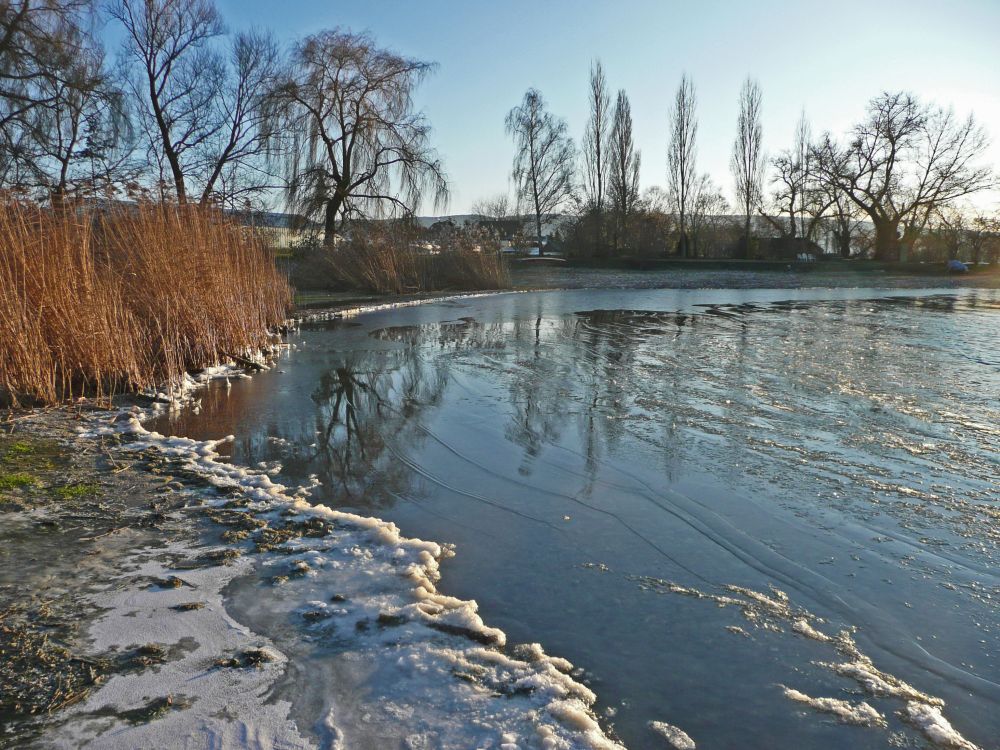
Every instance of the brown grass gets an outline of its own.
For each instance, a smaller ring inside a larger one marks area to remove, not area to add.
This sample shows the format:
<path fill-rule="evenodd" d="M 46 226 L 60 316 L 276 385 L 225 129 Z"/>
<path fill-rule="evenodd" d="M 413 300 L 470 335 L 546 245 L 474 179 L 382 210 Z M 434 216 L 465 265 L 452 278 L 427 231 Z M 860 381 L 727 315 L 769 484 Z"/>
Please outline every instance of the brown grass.
<path fill-rule="evenodd" d="M 427 291 L 499 289 L 509 287 L 508 270 L 494 243 L 485 239 L 462 235 L 434 240 L 429 248 L 414 227 L 374 226 L 353 229 L 352 237 L 324 255 L 323 264 L 335 283 L 347 288 L 383 294 L 402 294 Z"/>
<path fill-rule="evenodd" d="M 95 211 L 78 206 L 57 211 L 31 204 L 8 202 L 0 205 L 0 390 L 16 400 L 52 403 L 82 394 L 105 395 L 174 381 L 185 372 L 220 362 L 226 355 L 259 352 L 268 342 L 267 329 L 283 322 L 291 291 L 258 240 L 215 210 L 148 204 Z"/>

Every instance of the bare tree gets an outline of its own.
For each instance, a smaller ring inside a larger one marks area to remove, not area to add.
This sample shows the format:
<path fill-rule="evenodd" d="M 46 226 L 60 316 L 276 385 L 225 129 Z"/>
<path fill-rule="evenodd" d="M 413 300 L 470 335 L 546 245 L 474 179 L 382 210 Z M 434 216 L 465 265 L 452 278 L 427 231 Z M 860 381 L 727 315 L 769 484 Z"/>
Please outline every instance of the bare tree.
<path fill-rule="evenodd" d="M 729 204 L 720 188 L 713 182 L 708 174 L 702 174 L 695 183 L 689 221 L 691 240 L 691 249 L 694 257 L 707 257 L 721 253 L 732 239 L 732 234 L 729 230 L 733 220 L 728 216 Z"/>
<path fill-rule="evenodd" d="M 770 207 L 761 207 L 762 214 L 779 232 L 781 236 L 794 239 L 799 236 L 810 237 L 807 227 L 805 202 L 809 199 L 809 163 L 810 129 L 804 112 L 797 124 L 793 146 L 780 152 L 770 163 L 775 172 L 770 182 L 774 187 Z M 787 227 L 782 220 L 786 215 L 788 219 Z"/>
<path fill-rule="evenodd" d="M 678 88 L 670 114 L 671 134 L 668 149 L 668 182 L 675 211 L 678 215 L 679 237 L 678 247 L 683 258 L 688 256 L 687 215 L 691 202 L 696 176 L 696 137 L 697 133 L 696 96 L 694 85 L 690 77 L 685 73 Z"/>
<path fill-rule="evenodd" d="M 972 262 L 976 264 L 983 263 L 997 263 L 1000 258 L 1000 213 L 990 215 L 983 212 L 976 212 L 971 219 L 970 244 L 972 255 Z"/>
<path fill-rule="evenodd" d="M 500 193 L 495 196 L 477 201 L 472 207 L 472 213 L 480 217 L 480 224 L 492 235 L 498 238 L 506 238 L 520 234 L 523 229 L 523 220 L 515 214 L 515 209 L 507 193 Z"/>
<path fill-rule="evenodd" d="M 96 46 L 81 46 L 75 59 L 68 68 L 42 86 L 49 103 L 39 111 L 41 126 L 38 135 L 39 156 L 35 166 L 39 173 L 39 185 L 48 192 L 53 204 L 60 204 L 68 193 L 85 187 L 92 191 L 101 186 L 109 187 L 134 175 L 138 170 L 130 161 L 132 150 L 132 131 L 126 99 L 123 92 L 114 86 L 104 68 L 103 50 Z"/>
<path fill-rule="evenodd" d="M 530 206 L 534 217 L 539 254 L 543 254 L 542 241 L 542 223 L 562 206 L 572 194 L 575 151 L 572 141 L 567 134 L 568 128 L 566 122 L 547 111 L 541 93 L 532 87 L 525 94 L 521 104 L 511 109 L 506 118 L 506 132 L 513 137 L 516 149 L 513 164 L 513 178 L 517 187 L 519 198 Z"/>
<path fill-rule="evenodd" d="M 138 76 L 133 82 L 133 92 L 145 105 L 144 116 L 150 121 L 148 131 L 152 138 L 151 149 L 167 162 L 177 200 L 184 204 L 188 199 L 187 180 L 191 173 L 204 167 L 202 148 L 223 126 L 216 114 L 215 101 L 225 68 L 222 59 L 209 43 L 224 32 L 221 18 L 212 0 L 115 0 L 110 7 L 110 14 L 121 23 L 126 33 L 122 51 L 138 66 Z"/>
<path fill-rule="evenodd" d="M 597 213 L 599 220 L 604 208 L 608 178 L 606 165 L 607 159 L 607 145 L 611 123 L 610 96 L 604 71 L 600 60 L 595 60 L 591 66 L 588 97 L 590 112 L 583 138 L 584 187 L 590 207 Z"/>
<path fill-rule="evenodd" d="M 952 204 L 959 199 L 995 187 L 996 180 L 992 170 L 978 163 L 988 147 L 988 136 L 971 115 L 961 121 L 952 110 L 923 104 L 909 93 L 883 93 L 870 103 L 868 117 L 853 129 L 849 143 L 840 147 L 828 133 L 812 151 L 815 174 L 830 188 L 841 192 L 871 219 L 875 232 L 875 257 L 880 260 L 903 260 L 934 211 Z"/>
<path fill-rule="evenodd" d="M 832 236 L 837 253 L 844 258 L 850 258 L 858 241 L 863 233 L 862 219 L 864 215 L 853 201 L 842 191 L 823 183 L 818 183 L 809 187 L 810 196 L 805 205 L 805 211 L 810 218 L 807 226 L 817 228 L 822 227 Z"/>
<path fill-rule="evenodd" d="M 737 135 L 734 143 L 731 161 L 731 168 L 735 183 L 737 199 L 744 213 L 744 236 L 741 257 L 749 257 L 751 237 L 751 221 L 757 207 L 761 204 L 764 160 L 762 146 L 761 104 L 762 94 L 758 83 L 749 77 L 744 81 L 739 98 L 739 113 L 737 123 Z"/>
<path fill-rule="evenodd" d="M 610 201 L 615 217 L 615 230 L 614 245 L 616 252 L 619 248 L 619 243 L 628 238 L 628 219 L 634 212 L 639 199 L 639 174 L 641 155 L 635 147 L 633 139 L 633 126 L 630 103 L 624 90 L 619 90 L 613 114 L 608 153 L 608 190 Z"/>
<path fill-rule="evenodd" d="M 90 0 L 4 0 L 0 5 L 0 184 L 10 187 L 34 187 L 39 183 L 40 165 L 36 162 L 47 157 L 39 146 L 46 142 L 51 124 L 51 109 L 70 83 L 74 66 L 89 54 L 94 40 L 84 31 L 91 8 Z"/>
<path fill-rule="evenodd" d="M 502 221 L 508 218 L 512 212 L 512 206 L 508 193 L 499 193 L 497 195 L 477 201 L 472 207 L 472 213 L 476 214 L 484 218 L 496 221 Z"/>
<path fill-rule="evenodd" d="M 790 218 L 793 229 L 792 234 L 812 238 L 806 228 L 806 206 L 812 195 L 810 190 L 812 177 L 810 169 L 810 151 L 812 139 L 811 126 L 803 109 L 797 123 L 791 155 L 793 160 L 793 174 L 797 185 L 798 207 L 796 211 L 796 201 L 791 200 L 789 204 L 790 210 Z M 799 228 L 795 232 L 796 216 L 798 216 Z"/>
<path fill-rule="evenodd" d="M 335 29 L 309 36 L 294 47 L 290 71 L 276 90 L 275 101 L 294 140 L 285 165 L 290 177 L 287 192 L 290 203 L 307 216 L 323 216 L 326 247 L 332 247 L 338 231 L 349 218 L 398 213 L 411 216 L 429 191 L 437 208 L 447 201 L 448 187 L 443 165 L 430 143 L 431 128 L 424 115 L 414 109 L 413 92 L 434 66 L 378 47 L 371 36 Z"/>
<path fill-rule="evenodd" d="M 234 203 L 237 197 L 270 187 L 271 175 L 263 173 L 267 161 L 259 157 L 267 155 L 269 146 L 275 142 L 276 115 L 272 112 L 273 93 L 280 76 L 278 45 L 272 34 L 254 31 L 238 33 L 232 41 L 229 76 L 214 101 L 217 111 L 214 118 L 222 125 L 206 143 L 206 171 L 200 201 L 203 205 L 218 196 L 225 203 Z M 238 179 L 237 172 L 244 172 L 243 179 Z M 256 172 L 252 177 L 245 173 Z"/>

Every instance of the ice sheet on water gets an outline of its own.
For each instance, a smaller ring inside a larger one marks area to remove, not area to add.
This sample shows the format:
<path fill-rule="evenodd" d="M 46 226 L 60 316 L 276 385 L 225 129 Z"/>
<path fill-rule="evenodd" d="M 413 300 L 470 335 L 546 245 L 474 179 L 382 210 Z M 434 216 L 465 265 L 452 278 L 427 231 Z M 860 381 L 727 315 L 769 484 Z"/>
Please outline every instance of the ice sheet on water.
<path fill-rule="evenodd" d="M 365 664 L 362 691 L 373 697 L 371 703 L 353 707 L 355 717 L 329 697 L 322 720 L 324 737 L 334 746 L 377 725 L 377 736 L 392 736 L 411 743 L 443 743 L 450 746 L 488 744 L 521 748 L 584 748 L 620 750 L 621 746 L 605 734 L 594 714 L 595 693 L 569 674 L 573 666 L 564 659 L 548 656 L 538 643 L 506 650 L 506 633 L 483 622 L 475 602 L 457 599 L 437 591 L 440 560 L 453 553 L 435 542 L 405 538 L 394 524 L 309 503 L 262 472 L 220 462 L 217 447 L 227 440 L 204 442 L 147 431 L 137 410 L 109 423 L 94 424 L 88 434 L 127 433 L 124 450 L 154 449 L 220 488 L 237 491 L 251 502 L 241 512 L 296 522 L 318 519 L 330 525 L 325 537 L 286 541 L 284 555 L 264 555 L 265 568 L 287 570 L 286 585 L 274 588 L 273 605 L 322 635 L 327 620 L 337 622 L 331 638 L 352 639 L 346 650 L 355 662 Z M 252 738 L 249 744 L 303 746 L 310 744 L 288 720 L 290 706 L 283 700 L 269 702 L 267 711 L 257 705 L 274 686 L 289 656 L 277 654 L 273 664 L 255 675 L 253 686 L 230 684 L 248 703 L 234 718 L 221 709 L 227 688 L 201 663 L 200 672 L 186 659 L 171 667 L 179 690 L 191 699 L 185 709 L 170 712 L 169 721 L 124 735 L 135 741 L 156 743 L 160 730 L 186 736 L 200 727 L 211 734 L 214 747 L 239 746 L 238 737 Z M 221 604 L 203 612 L 192 630 L 199 642 L 217 649 L 226 630 L 265 640 L 229 618 Z M 140 599 L 109 603 L 110 640 L 128 640 L 125 606 L 155 616 L 155 605 Z M 95 693 L 83 710 L 146 688 L 135 681 L 145 677 L 122 676 Z M 202 586 L 218 595 L 231 572 L 203 582 Z M 325 604 L 333 590 L 349 593 L 335 608 Z M 176 641 L 180 634 L 163 632 L 163 642 Z M 299 663 L 298 673 L 309 673 L 309 664 Z M 87 739 L 86 728 L 76 739 Z"/>
<path fill-rule="evenodd" d="M 781 632 L 783 624 L 801 636 L 833 647 L 847 661 L 815 662 L 819 666 L 855 681 L 864 692 L 873 697 L 894 699 L 905 703 L 897 715 L 923 733 L 926 738 L 939 747 L 963 750 L 980 750 L 978 746 L 964 738 L 943 715 L 944 700 L 919 690 L 898 677 L 879 669 L 868 656 L 859 649 L 850 631 L 842 630 L 832 636 L 816 628 L 824 622 L 806 609 L 793 605 L 786 593 L 772 586 L 767 594 L 746 587 L 727 585 L 722 587 L 729 594 L 715 594 L 661 579 L 641 577 L 636 579 L 640 586 L 648 590 L 713 601 L 720 607 L 736 607 L 750 624 L 760 629 Z M 785 698 L 833 715 L 845 723 L 871 727 L 886 727 L 886 718 L 867 702 L 852 703 L 838 698 L 813 697 L 792 688 L 782 687 Z M 742 628 L 730 626 L 730 630 L 746 635 Z"/>

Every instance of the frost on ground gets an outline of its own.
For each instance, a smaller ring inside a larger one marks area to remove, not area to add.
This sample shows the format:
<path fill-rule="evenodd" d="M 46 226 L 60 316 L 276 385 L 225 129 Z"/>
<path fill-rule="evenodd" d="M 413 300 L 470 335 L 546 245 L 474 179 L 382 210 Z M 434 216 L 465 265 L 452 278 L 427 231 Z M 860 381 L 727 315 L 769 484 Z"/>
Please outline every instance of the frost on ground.
<path fill-rule="evenodd" d="M 234 543 L 259 553 L 239 558 L 238 564 L 184 572 L 181 585 L 144 587 L 124 585 L 102 596 L 107 611 L 90 632 L 97 650 L 115 644 L 155 642 L 177 656 L 153 670 L 116 676 L 73 711 L 76 718 L 49 736 L 53 745 L 68 747 L 93 742 L 103 747 L 164 746 L 177 743 L 217 747 L 358 747 L 427 746 L 621 750 L 603 731 L 592 712 L 596 696 L 572 676 L 569 661 L 546 655 L 538 644 L 508 648 L 505 633 L 482 622 L 475 602 L 456 599 L 438 592 L 439 561 L 452 552 L 436 543 L 404 538 L 394 524 L 309 503 L 306 489 L 294 494 L 262 472 L 220 462 L 215 443 L 165 436 L 145 430 L 137 410 L 92 426 L 87 434 L 123 437 L 121 451 L 156 451 L 184 473 L 197 476 L 219 489 L 219 497 L 204 497 L 207 506 L 186 511 L 242 519 Z M 228 615 L 221 591 L 239 575 L 251 578 L 262 622 L 276 625 L 274 640 L 266 627 L 255 632 Z M 170 580 L 161 557 L 186 553 L 179 549 L 149 551 L 148 559 L 136 560 L 132 578 Z M 205 606 L 177 613 L 194 589 Z M 122 712 L 151 719 L 134 725 L 122 719 Z M 297 625 L 295 637 L 287 635 L 289 621 Z M 251 652 L 267 656 L 251 660 L 241 656 Z"/>
<path fill-rule="evenodd" d="M 665 739 L 674 750 L 696 750 L 696 744 L 688 734 L 679 728 L 670 724 L 658 721 L 651 721 L 648 725 L 652 731 Z"/>
<path fill-rule="evenodd" d="M 811 697 L 799 691 L 785 687 L 784 694 L 789 699 L 806 705 L 818 711 L 832 714 L 843 723 L 862 726 L 878 726 L 883 727 L 887 725 L 884 717 L 874 708 L 866 702 L 862 702 L 855 704 L 843 700 L 825 697 L 817 698 Z"/>
<path fill-rule="evenodd" d="M 183 544 L 173 544 L 165 549 L 148 549 L 135 554 L 107 593 L 96 596 L 96 605 L 107 610 L 88 630 L 94 653 L 104 654 L 138 643 L 157 661 L 162 648 L 163 662 L 139 671 L 115 675 L 82 703 L 69 710 L 58 725 L 44 737 L 46 747 L 73 748 L 90 745 L 105 748 L 171 747 L 260 748 L 305 748 L 313 746 L 288 718 L 288 702 L 270 700 L 271 687 L 284 671 L 286 660 L 268 641 L 228 617 L 222 602 L 222 589 L 234 576 L 247 572 L 246 560 L 235 565 L 186 570 L 178 577 L 168 561 L 194 557 L 198 551 Z M 221 657 L 250 652 L 260 654 L 255 667 L 235 669 L 217 664 Z M 188 608 L 194 598 L 201 606 Z"/>

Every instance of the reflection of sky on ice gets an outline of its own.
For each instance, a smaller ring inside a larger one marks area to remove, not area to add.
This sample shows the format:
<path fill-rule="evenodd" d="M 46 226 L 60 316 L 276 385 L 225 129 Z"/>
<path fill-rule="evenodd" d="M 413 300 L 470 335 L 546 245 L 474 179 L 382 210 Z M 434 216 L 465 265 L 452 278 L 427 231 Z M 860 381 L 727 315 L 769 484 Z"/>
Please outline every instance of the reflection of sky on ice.
<path fill-rule="evenodd" d="M 806 627 L 831 637 L 852 626 L 857 646 L 881 671 L 945 701 L 944 715 L 968 738 L 987 748 L 1000 735 L 997 595 L 1000 353 L 997 291 L 892 292 L 857 289 L 791 291 L 581 291 L 496 296 L 387 312 L 306 328 L 295 341 L 299 348 L 272 371 L 203 394 L 201 415 L 185 412 L 153 428 L 203 438 L 237 434 L 233 458 L 242 463 L 279 462 L 281 482 L 306 484 L 317 475 L 316 501 L 394 520 L 407 535 L 457 544 L 457 556 L 443 564 L 443 591 L 479 602 L 485 621 L 506 631 L 511 642 L 534 641 L 583 668 L 612 725 L 628 746 L 643 747 L 657 741 L 647 722 L 670 722 L 705 746 L 884 747 L 888 732 L 915 735 L 904 700 L 864 692 L 858 678 L 821 665 L 852 661 L 831 642 L 809 636 Z M 848 726 L 807 702 L 787 700 L 788 693 L 869 705 L 885 718 L 886 728 Z M 779 613 L 724 586 L 787 593 L 788 612 Z"/>

